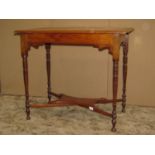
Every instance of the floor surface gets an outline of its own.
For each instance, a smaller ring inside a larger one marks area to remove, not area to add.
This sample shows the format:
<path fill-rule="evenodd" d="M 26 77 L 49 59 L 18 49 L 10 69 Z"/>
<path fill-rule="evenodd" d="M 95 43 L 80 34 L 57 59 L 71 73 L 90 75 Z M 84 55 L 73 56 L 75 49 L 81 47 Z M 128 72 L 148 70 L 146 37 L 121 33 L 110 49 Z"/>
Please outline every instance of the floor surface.
<path fill-rule="evenodd" d="M 23 135 L 27 134 L 32 135 L 36 134 L 39 135 L 73 135 L 112 135 L 110 134 L 117 135 L 127 134 L 136 135 L 155 134 L 155 108 L 148 107 L 134 106 L 128 105 L 126 109 L 126 113 L 121 113 L 121 106 L 122 105 L 118 104 L 117 109 L 117 132 L 114 133 L 110 131 L 111 127 L 111 118 L 102 115 L 83 108 L 77 106 L 67 107 L 44 108 L 40 109 L 31 109 L 31 120 L 26 120 L 25 117 L 24 96 L 8 96 L 4 95 L 0 97 L 0 135 Z M 101 105 L 101 107 L 108 111 L 111 111 L 111 104 L 107 105 Z M 35 98 L 31 98 L 36 102 L 41 102 L 47 100 L 43 98 L 38 98 L 34 97 Z"/>

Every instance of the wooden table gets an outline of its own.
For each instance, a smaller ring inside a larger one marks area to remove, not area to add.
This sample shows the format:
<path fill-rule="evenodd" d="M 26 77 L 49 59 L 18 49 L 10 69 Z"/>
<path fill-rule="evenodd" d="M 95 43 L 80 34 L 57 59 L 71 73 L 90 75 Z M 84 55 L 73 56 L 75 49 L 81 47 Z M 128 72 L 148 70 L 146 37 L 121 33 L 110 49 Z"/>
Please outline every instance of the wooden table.
<path fill-rule="evenodd" d="M 25 102 L 27 118 L 29 121 L 30 117 L 30 108 L 52 107 L 63 106 L 70 106 L 77 105 L 83 107 L 110 117 L 112 118 L 112 131 L 116 131 L 116 119 L 117 115 L 116 110 L 116 102 L 122 102 L 122 112 L 125 112 L 126 100 L 126 87 L 127 69 L 128 39 L 128 35 L 134 30 L 131 28 L 112 29 L 96 28 L 50 28 L 52 29 L 44 28 L 40 29 L 18 30 L 14 34 L 20 35 L 21 43 L 21 54 L 23 62 L 23 70 L 25 90 Z M 108 49 L 109 53 L 112 57 L 113 61 L 113 99 L 107 99 L 102 97 L 100 98 L 78 98 L 69 96 L 62 94 L 58 94 L 51 91 L 50 62 L 50 49 L 51 45 L 71 45 L 88 46 L 92 46 L 97 48 L 100 50 Z M 30 103 L 29 97 L 28 74 L 28 53 L 31 47 L 37 48 L 44 45 L 45 45 L 46 53 L 47 78 L 48 86 L 48 103 L 40 104 L 34 104 Z M 122 98 L 118 99 L 117 97 L 118 81 L 118 66 L 120 51 L 120 46 L 124 47 L 123 48 L 123 81 Z M 112 113 L 107 112 L 100 109 L 95 104 L 106 104 L 108 103 L 112 103 Z M 57 97 L 57 100 L 51 101 L 52 96 Z"/>

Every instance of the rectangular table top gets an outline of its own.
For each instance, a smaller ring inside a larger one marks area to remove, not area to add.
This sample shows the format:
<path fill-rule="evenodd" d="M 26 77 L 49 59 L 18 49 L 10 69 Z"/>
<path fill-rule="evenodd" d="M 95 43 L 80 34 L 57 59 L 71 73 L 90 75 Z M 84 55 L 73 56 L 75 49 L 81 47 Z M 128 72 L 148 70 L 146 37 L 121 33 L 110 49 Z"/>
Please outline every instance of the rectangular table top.
<path fill-rule="evenodd" d="M 31 47 L 38 48 L 38 47 L 46 44 L 59 45 L 73 45 L 88 46 L 92 46 L 98 48 L 99 50 L 108 49 L 112 55 L 115 60 L 119 59 L 119 49 L 121 45 L 126 39 L 127 36 L 128 38 L 128 34 L 132 32 L 135 29 L 131 28 L 116 28 L 96 27 L 95 28 L 89 27 L 62 27 L 56 28 L 52 27 L 54 28 L 37 28 L 33 29 L 17 30 L 15 32 L 16 35 L 20 35 L 21 37 L 21 51 L 22 55 L 23 55 L 29 51 Z"/>
<path fill-rule="evenodd" d="M 90 34 L 94 33 L 107 34 L 112 34 L 116 33 L 123 34 L 128 34 L 130 33 L 135 29 L 131 28 L 113 28 L 97 27 L 62 27 L 56 28 L 52 27 L 54 28 L 37 28 L 33 29 L 17 30 L 16 29 L 15 34 L 19 35 L 23 34 L 44 33 L 74 33 L 87 34 L 91 33 Z"/>

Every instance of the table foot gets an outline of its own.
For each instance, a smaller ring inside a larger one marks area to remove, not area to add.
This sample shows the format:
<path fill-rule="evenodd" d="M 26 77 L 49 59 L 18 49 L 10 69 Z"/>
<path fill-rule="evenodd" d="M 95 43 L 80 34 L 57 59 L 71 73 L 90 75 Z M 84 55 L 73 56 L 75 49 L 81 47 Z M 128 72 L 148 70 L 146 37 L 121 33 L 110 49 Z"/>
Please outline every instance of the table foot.
<path fill-rule="evenodd" d="M 26 107 L 26 119 L 29 120 L 30 120 L 30 105 Z M 28 104 L 29 104 L 29 103 L 28 102 Z"/>
<path fill-rule="evenodd" d="M 117 119 L 116 112 L 114 110 L 112 113 L 112 129 L 110 129 L 114 132 L 116 131 L 116 127 L 115 129 L 116 123 L 116 117 Z"/>
<path fill-rule="evenodd" d="M 111 131 L 114 132 L 116 132 L 117 131 L 115 127 L 112 127 Z"/>
<path fill-rule="evenodd" d="M 126 112 L 125 107 L 124 105 L 124 108 L 122 104 L 122 112 L 125 113 Z"/>
<path fill-rule="evenodd" d="M 30 120 L 31 119 L 29 115 L 28 117 L 27 115 L 26 120 Z"/>
<path fill-rule="evenodd" d="M 126 104 L 126 99 L 127 98 L 123 97 L 122 102 L 122 112 L 125 112 Z"/>
<path fill-rule="evenodd" d="M 30 112 L 26 112 L 26 120 L 30 120 L 32 118 L 30 116 Z"/>

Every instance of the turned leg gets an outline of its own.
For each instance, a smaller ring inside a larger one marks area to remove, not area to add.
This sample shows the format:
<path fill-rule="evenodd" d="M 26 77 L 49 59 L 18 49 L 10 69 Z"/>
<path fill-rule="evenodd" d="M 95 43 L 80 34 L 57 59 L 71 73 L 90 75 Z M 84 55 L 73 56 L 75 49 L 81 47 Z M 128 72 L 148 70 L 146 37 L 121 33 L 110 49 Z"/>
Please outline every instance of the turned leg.
<path fill-rule="evenodd" d="M 23 65 L 23 73 L 24 79 L 25 93 L 25 100 L 26 114 L 27 115 L 26 118 L 28 121 L 30 118 L 30 108 L 29 99 L 29 95 L 28 80 L 28 61 L 27 60 L 28 54 L 27 53 L 22 55 Z"/>
<path fill-rule="evenodd" d="M 51 65 L 50 60 L 50 51 L 51 45 L 49 44 L 45 44 L 46 54 L 46 61 L 47 75 L 47 82 L 48 88 L 47 86 L 48 99 L 50 103 L 51 100 L 51 73 L 50 69 Z"/>
<path fill-rule="evenodd" d="M 128 50 L 128 38 L 126 37 L 125 41 L 123 43 L 123 82 L 122 97 L 122 112 L 125 112 L 126 102 L 126 87 L 127 73 L 127 64 L 128 56 L 127 58 Z"/>
<path fill-rule="evenodd" d="M 117 118 L 116 109 L 116 102 L 117 96 L 118 82 L 118 60 L 113 60 L 113 102 L 112 107 L 113 105 L 112 116 L 112 129 L 110 129 L 114 132 L 116 131 L 116 127 L 115 129 L 116 123 L 116 116 Z"/>

